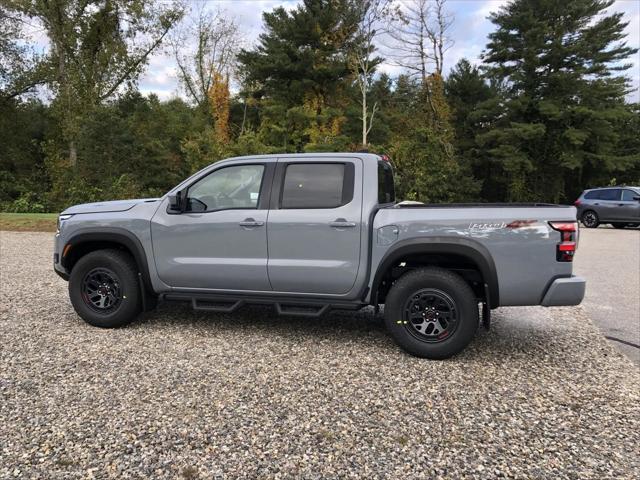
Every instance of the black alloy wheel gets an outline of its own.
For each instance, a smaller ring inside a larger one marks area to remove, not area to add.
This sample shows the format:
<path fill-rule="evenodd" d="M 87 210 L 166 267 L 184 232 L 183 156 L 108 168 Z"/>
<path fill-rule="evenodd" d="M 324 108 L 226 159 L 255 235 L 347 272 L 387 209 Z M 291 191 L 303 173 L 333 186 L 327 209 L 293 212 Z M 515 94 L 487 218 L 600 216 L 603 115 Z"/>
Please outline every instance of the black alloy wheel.
<path fill-rule="evenodd" d="M 426 288 L 418 291 L 407 300 L 404 307 L 404 321 L 409 332 L 419 340 L 431 343 L 441 342 L 454 333 L 458 325 L 458 310 L 454 300 L 444 292 L 438 289 Z"/>
<path fill-rule="evenodd" d="M 122 293 L 118 276 L 112 270 L 105 268 L 94 268 L 86 274 L 83 281 L 82 294 L 82 299 L 89 308 L 97 313 L 106 314 L 113 312 L 118 309 L 122 301 Z"/>

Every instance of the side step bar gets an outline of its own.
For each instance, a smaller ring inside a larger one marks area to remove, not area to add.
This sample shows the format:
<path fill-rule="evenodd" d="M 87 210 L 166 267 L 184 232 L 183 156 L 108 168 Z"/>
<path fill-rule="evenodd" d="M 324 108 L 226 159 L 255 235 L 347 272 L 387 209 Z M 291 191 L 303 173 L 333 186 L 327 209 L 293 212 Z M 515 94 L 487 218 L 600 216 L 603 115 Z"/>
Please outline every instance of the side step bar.
<path fill-rule="evenodd" d="M 318 318 L 333 309 L 357 310 L 366 305 L 358 302 L 340 302 L 320 300 L 261 296 L 235 296 L 177 293 L 167 293 L 160 296 L 160 299 L 168 301 L 189 302 L 194 310 L 223 313 L 232 313 L 246 304 L 265 305 L 273 305 L 279 315 L 285 315 Z"/>
<path fill-rule="evenodd" d="M 208 311 L 224 313 L 230 313 L 236 310 L 241 307 L 245 303 L 241 300 L 227 302 L 223 301 L 213 301 L 206 299 L 192 297 L 192 308 L 195 310 Z"/>

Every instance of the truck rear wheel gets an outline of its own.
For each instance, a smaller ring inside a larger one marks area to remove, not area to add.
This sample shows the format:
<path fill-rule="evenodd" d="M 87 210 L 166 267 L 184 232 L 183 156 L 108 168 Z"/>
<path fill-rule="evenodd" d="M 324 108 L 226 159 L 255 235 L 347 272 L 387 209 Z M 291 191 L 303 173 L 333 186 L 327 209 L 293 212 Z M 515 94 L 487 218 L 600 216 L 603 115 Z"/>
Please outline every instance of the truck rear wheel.
<path fill-rule="evenodd" d="M 441 268 L 430 267 L 415 270 L 404 275 L 393 285 L 386 299 L 384 315 L 387 328 L 395 342 L 406 351 L 415 356 L 432 359 L 446 359 L 462 351 L 472 340 L 477 330 L 479 318 L 477 301 L 471 288 L 459 275 Z"/>
<path fill-rule="evenodd" d="M 127 253 L 117 250 L 108 249 L 93 251 L 82 257 L 73 268 L 69 280 L 69 293 L 71 302 L 75 310 L 81 318 L 91 325 L 104 328 L 113 328 L 123 326 L 131 322 L 137 317 L 141 310 L 140 290 L 137 279 L 137 271 L 134 261 Z"/>

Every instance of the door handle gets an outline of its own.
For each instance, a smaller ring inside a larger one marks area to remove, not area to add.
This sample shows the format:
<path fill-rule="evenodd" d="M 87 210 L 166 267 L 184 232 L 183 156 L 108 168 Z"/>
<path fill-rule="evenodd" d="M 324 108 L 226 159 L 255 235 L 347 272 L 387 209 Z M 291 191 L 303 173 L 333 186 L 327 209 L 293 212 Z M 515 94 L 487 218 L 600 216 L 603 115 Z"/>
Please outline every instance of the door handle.
<path fill-rule="evenodd" d="M 356 227 L 356 223 L 354 222 L 349 222 L 342 218 L 339 218 L 334 221 L 329 223 L 329 225 L 333 228 L 352 228 Z"/>
<path fill-rule="evenodd" d="M 242 227 L 256 227 L 263 226 L 265 222 L 261 221 L 256 221 L 252 218 L 248 218 L 243 221 L 242 221 L 238 224 Z"/>

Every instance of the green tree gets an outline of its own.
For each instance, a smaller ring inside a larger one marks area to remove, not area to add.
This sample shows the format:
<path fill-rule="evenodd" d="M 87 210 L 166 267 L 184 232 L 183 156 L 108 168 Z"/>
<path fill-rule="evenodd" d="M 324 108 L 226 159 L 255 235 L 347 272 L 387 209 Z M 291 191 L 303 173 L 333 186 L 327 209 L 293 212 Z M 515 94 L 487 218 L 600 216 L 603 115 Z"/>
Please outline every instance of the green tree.
<path fill-rule="evenodd" d="M 92 115 L 86 118 L 78 132 L 77 145 L 79 157 L 92 160 L 79 163 L 74 171 L 69 169 L 55 156 L 60 154 L 55 144 L 50 141 L 45 144 L 48 151 L 47 167 L 52 177 L 52 184 L 48 196 L 48 204 L 61 208 L 69 204 L 118 198 L 149 197 L 161 195 L 192 172 L 182 147 L 185 138 L 205 129 L 210 120 L 208 116 L 177 98 L 163 103 L 154 95 L 144 97 L 136 92 L 130 92 L 117 99 L 95 107 Z"/>
<path fill-rule="evenodd" d="M 21 199 L 20 204 L 32 204 L 38 208 L 28 207 L 27 210 L 43 210 L 47 207 L 45 193 L 49 187 L 49 176 L 44 163 L 44 153 L 41 147 L 42 143 L 54 124 L 47 106 L 37 99 L 22 101 L 15 98 L 0 103 L 0 209 L 16 210 L 14 203 Z"/>
<path fill-rule="evenodd" d="M 482 197 L 487 199 L 495 197 L 491 172 L 492 165 L 487 159 L 482 150 L 477 148 L 475 136 L 481 131 L 483 116 L 479 107 L 496 96 L 496 89 L 492 87 L 479 69 L 463 58 L 454 66 L 446 80 L 445 84 L 446 98 L 452 110 L 452 122 L 455 132 L 455 149 L 463 168 L 472 174 L 482 186 Z"/>
<path fill-rule="evenodd" d="M 439 74 L 435 73 L 420 81 L 412 81 L 405 77 L 400 78 L 394 92 L 395 100 L 394 112 L 389 115 L 393 126 L 393 132 L 388 149 L 395 167 L 398 193 L 400 199 L 413 200 L 434 203 L 474 200 L 478 189 L 470 174 L 459 161 L 454 148 L 454 131 L 451 121 L 451 111 L 444 94 L 444 83 Z"/>
<path fill-rule="evenodd" d="M 23 24 L 22 19 L 15 15 L 4 5 L 0 5 L 0 108 L 9 100 L 31 91 L 44 80 L 44 73 L 39 56 L 35 54 L 34 49 L 28 45 L 22 28 Z"/>
<path fill-rule="evenodd" d="M 628 155 L 621 155 L 617 147 L 620 137 L 619 126 L 628 121 L 631 114 L 624 101 L 628 88 L 628 79 L 620 73 L 630 67 L 624 61 L 638 50 L 625 45 L 623 13 L 606 14 L 606 10 L 614 0 L 570 0 L 563 2 L 552 0 L 514 0 L 489 17 L 498 29 L 489 35 L 490 40 L 483 58 L 487 65 L 487 74 L 504 85 L 503 98 L 483 104 L 485 129 L 476 136 L 478 144 L 501 170 L 502 199 L 558 201 L 575 198 L 593 172 L 610 172 L 631 161 Z"/>
<path fill-rule="evenodd" d="M 239 59 L 244 80 L 262 101 L 260 133 L 267 143 L 280 146 L 286 150 L 301 151 L 308 142 L 329 144 L 333 142 L 342 143 L 340 132 L 336 132 L 336 125 L 343 123 L 344 97 L 344 86 L 351 73 L 348 56 L 357 28 L 358 15 L 353 2 L 346 0 L 305 0 L 291 12 L 279 7 L 262 15 L 266 31 L 260 35 L 256 50 L 240 52 Z"/>
<path fill-rule="evenodd" d="M 181 9 L 172 5 L 167 6 L 148 0 L 58 0 L 54 1 L 34 0 L 6 0 L 8 11 L 15 15 L 21 15 L 42 24 L 49 40 L 50 46 L 47 60 L 50 70 L 47 83 L 55 97 L 53 106 L 62 128 L 62 133 L 68 147 L 68 161 L 72 167 L 77 163 L 77 136 L 85 116 L 97 105 L 115 95 L 123 85 L 133 84 L 146 65 L 148 57 L 161 43 L 169 31 L 181 17 Z"/>

